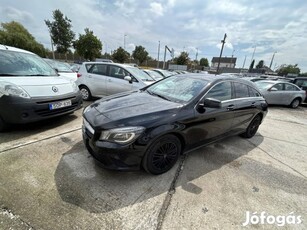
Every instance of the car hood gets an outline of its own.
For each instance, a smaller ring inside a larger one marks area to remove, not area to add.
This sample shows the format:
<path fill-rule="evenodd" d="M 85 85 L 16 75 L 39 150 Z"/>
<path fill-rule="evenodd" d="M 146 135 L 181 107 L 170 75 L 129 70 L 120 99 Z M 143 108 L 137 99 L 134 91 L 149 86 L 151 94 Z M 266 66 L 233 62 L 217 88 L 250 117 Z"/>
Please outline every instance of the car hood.
<path fill-rule="evenodd" d="M 106 129 L 116 127 L 137 125 L 146 126 L 144 127 L 154 126 L 158 123 L 162 123 L 166 120 L 170 121 L 171 119 L 176 117 L 178 112 L 182 107 L 184 105 L 177 103 L 173 102 L 154 96 L 150 95 L 144 91 L 137 91 L 139 92 L 134 92 L 119 94 L 99 100 L 90 106 L 97 111 L 91 113 L 96 113 L 96 117 L 97 116 L 103 115 L 103 117 L 108 119 L 101 119 L 100 125 L 96 118 L 92 118 L 87 119 L 95 126 L 99 126 Z M 87 117 L 86 113 L 84 117 Z M 104 123 L 108 121 L 108 124 Z"/>
<path fill-rule="evenodd" d="M 22 77 L 1 77 L 0 80 L 1 81 L 12 83 L 24 89 L 30 96 L 31 97 L 47 97 L 63 95 L 74 92 L 74 88 L 70 80 L 58 76 L 42 77 L 24 77 L 20 76 Z M 57 92 L 53 91 L 54 86 L 55 88 L 56 86 Z"/>

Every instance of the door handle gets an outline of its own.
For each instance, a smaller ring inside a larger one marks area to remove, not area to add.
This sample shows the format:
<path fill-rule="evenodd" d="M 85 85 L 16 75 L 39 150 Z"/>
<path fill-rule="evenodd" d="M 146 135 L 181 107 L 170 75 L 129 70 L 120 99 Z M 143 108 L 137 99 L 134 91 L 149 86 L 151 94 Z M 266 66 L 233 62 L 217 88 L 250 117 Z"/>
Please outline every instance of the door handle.
<path fill-rule="evenodd" d="M 254 101 L 251 105 L 252 108 L 255 108 L 256 106 Z"/>
<path fill-rule="evenodd" d="M 232 104 L 228 106 L 227 109 L 229 111 L 234 110 L 234 105 Z"/>
<path fill-rule="evenodd" d="M 89 74 L 88 77 L 91 78 L 92 78 L 92 75 Z"/>
<path fill-rule="evenodd" d="M 113 80 L 109 79 L 108 78 L 108 82 L 111 82 Z"/>

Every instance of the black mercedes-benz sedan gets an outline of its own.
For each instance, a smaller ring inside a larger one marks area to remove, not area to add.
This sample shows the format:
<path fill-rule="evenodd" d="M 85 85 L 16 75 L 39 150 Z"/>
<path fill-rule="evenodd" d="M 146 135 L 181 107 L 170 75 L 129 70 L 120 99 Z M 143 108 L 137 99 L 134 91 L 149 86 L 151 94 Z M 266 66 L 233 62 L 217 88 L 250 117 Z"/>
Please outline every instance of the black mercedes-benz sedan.
<path fill-rule="evenodd" d="M 115 95 L 98 100 L 83 110 L 83 139 L 86 147 L 90 154 L 106 168 L 111 169 L 132 171 L 142 168 L 152 174 L 161 174 L 172 168 L 181 154 L 211 143 L 227 136 L 240 134 L 244 137 L 249 138 L 253 137 L 266 114 L 268 106 L 265 100 L 252 82 L 231 77 L 223 77 L 206 74 L 186 74 L 172 76 L 157 82 L 140 90 Z"/>

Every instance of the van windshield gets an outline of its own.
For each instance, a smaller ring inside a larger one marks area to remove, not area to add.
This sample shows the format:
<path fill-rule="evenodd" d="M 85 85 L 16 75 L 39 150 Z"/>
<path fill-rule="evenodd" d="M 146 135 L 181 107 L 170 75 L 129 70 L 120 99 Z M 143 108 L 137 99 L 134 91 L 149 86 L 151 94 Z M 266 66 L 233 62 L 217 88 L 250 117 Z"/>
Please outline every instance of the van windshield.
<path fill-rule="evenodd" d="M 54 69 L 51 68 L 43 59 L 38 56 L 33 54 L 14 51 L 6 50 L 2 50 L 0 53 L 0 77 L 21 76 L 58 76 Z"/>

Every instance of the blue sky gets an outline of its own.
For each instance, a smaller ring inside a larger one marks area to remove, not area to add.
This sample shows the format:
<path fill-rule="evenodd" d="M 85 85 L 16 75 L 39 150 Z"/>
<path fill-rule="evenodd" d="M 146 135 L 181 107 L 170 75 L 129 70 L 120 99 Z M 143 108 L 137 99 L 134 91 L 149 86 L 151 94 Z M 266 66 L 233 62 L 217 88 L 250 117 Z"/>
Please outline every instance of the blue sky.
<path fill-rule="evenodd" d="M 136 45 L 143 45 L 153 58 L 157 58 L 159 40 L 161 44 L 160 61 L 164 50 L 164 44 L 174 49 L 177 56 L 182 50 L 187 51 L 194 60 L 198 49 L 198 59 L 205 57 L 211 61 L 212 56 L 218 56 L 220 51 L 220 42 L 226 32 L 227 37 L 223 56 L 229 56 L 233 54 L 238 58 L 237 66 L 242 67 L 246 55 L 245 68 L 250 64 L 254 47 L 256 47 L 255 58 L 257 63 L 261 59 L 269 66 L 273 52 L 277 52 L 272 67 L 276 68 L 282 64 L 298 64 L 303 72 L 307 72 L 307 0 L 286 0 L 254 1 L 240 0 L 236 1 L 222 0 L 209 1 L 201 0 L 166 0 L 162 1 L 130 0 L 113 1 L 101 0 L 77 0 L 73 1 L 63 0 L 44 1 L 38 0 L 9 0 L 0 0 L 0 22 L 7 22 L 13 20 L 20 22 L 32 33 L 39 42 L 50 48 L 50 39 L 43 19 L 52 19 L 52 10 L 59 9 L 72 21 L 73 29 L 77 34 L 82 33 L 86 27 L 91 28 L 104 44 L 104 51 L 108 52 L 124 45 L 124 36 L 126 33 L 126 48 L 130 53 Z"/>

